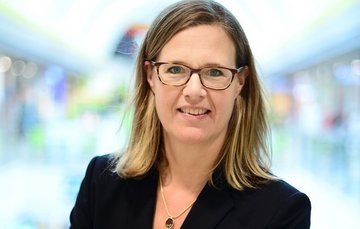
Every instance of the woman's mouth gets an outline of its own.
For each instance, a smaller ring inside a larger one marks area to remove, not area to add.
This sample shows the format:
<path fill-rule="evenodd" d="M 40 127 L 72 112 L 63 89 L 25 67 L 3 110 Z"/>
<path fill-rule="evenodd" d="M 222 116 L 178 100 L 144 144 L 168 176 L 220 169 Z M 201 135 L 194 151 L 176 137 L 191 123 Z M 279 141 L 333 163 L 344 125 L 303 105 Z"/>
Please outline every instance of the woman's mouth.
<path fill-rule="evenodd" d="M 198 116 L 202 115 L 207 114 L 211 111 L 210 110 L 202 108 L 181 108 L 177 109 L 182 113 L 189 114 L 189 115 Z"/>

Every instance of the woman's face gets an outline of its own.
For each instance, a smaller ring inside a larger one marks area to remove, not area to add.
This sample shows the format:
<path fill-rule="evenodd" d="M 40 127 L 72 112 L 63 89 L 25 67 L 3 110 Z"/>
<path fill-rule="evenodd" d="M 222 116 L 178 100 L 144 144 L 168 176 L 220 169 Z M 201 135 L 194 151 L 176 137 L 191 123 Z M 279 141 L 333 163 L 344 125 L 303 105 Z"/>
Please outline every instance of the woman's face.
<path fill-rule="evenodd" d="M 155 97 L 156 110 L 163 127 L 165 140 L 178 141 L 188 144 L 206 144 L 216 142 L 222 143 L 226 134 L 228 123 L 231 116 L 235 101 L 241 90 L 244 82 L 247 69 L 236 75 L 231 85 L 226 90 L 214 90 L 206 88 L 201 84 L 198 73 L 194 73 L 190 78 L 186 85 L 180 86 L 174 86 L 164 85 L 159 79 L 155 68 L 149 62 L 145 62 L 145 66 L 147 74 L 147 79 Z M 189 28 L 178 33 L 164 46 L 159 55 L 157 62 L 174 62 L 183 64 L 195 69 L 216 65 L 231 68 L 236 68 L 235 59 L 235 47 L 233 42 L 227 34 L 220 26 L 212 25 L 201 25 Z"/>

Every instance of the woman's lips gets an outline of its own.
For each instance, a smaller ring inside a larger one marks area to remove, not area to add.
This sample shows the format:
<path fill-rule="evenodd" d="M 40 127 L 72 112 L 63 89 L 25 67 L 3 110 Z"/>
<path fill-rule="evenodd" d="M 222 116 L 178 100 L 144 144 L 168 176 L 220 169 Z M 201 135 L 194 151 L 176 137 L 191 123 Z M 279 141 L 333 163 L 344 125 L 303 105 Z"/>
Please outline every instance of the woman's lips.
<path fill-rule="evenodd" d="M 198 116 L 202 115 L 207 114 L 211 111 L 210 110 L 203 108 L 197 108 L 185 107 L 183 108 L 179 108 L 178 110 L 182 113 L 188 114 L 191 115 Z"/>

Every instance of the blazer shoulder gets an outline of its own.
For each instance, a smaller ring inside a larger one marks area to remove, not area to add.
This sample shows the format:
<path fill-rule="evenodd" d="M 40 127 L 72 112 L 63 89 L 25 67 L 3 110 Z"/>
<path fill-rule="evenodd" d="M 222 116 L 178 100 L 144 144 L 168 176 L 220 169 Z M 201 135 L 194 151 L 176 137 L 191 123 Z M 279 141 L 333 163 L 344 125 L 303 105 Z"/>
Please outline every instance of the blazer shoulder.
<path fill-rule="evenodd" d="M 289 202 L 291 200 L 301 201 L 303 204 L 309 208 L 311 208 L 311 205 L 309 197 L 304 193 L 285 181 L 283 180 L 280 180 L 270 183 L 266 189 L 268 188 L 270 193 L 281 201 L 281 200 Z"/>
<path fill-rule="evenodd" d="M 106 154 L 104 155 L 94 156 L 89 163 L 88 167 L 91 167 L 95 173 L 101 173 L 110 168 L 113 160 L 113 158 L 112 154 Z"/>
<path fill-rule="evenodd" d="M 282 180 L 276 180 L 263 185 L 255 189 L 246 189 L 243 191 L 235 191 L 233 198 L 234 198 L 236 207 L 241 214 L 245 217 L 244 220 L 250 224 L 248 225 L 254 225 L 250 228 L 307 228 L 310 224 L 310 217 L 311 205 L 310 200 L 307 195 L 288 183 Z M 257 219 L 263 219 L 260 221 Z"/>
<path fill-rule="evenodd" d="M 85 174 L 81 184 L 80 189 L 86 189 L 89 193 L 95 190 L 99 191 L 104 190 L 110 188 L 115 185 L 117 186 L 124 184 L 125 178 L 120 177 L 114 170 L 115 163 L 115 159 L 113 154 L 103 154 L 105 155 L 94 156 L 90 161 L 87 166 Z"/>
<path fill-rule="evenodd" d="M 280 195 L 285 197 L 286 196 L 290 196 L 292 195 L 300 192 L 299 190 L 285 181 L 283 180 L 274 180 L 276 181 L 271 181 L 268 183 L 260 187 L 260 191 L 261 190 L 267 193 L 271 193 Z"/>
<path fill-rule="evenodd" d="M 275 180 L 261 186 L 256 189 L 249 189 L 245 191 L 245 195 L 250 196 L 248 197 L 253 197 L 260 200 L 261 199 L 263 203 L 266 202 L 272 203 L 273 202 L 279 204 L 288 201 L 293 198 L 296 197 L 300 198 L 302 201 L 311 203 L 307 195 L 296 188 L 290 184 L 283 180 Z"/>
<path fill-rule="evenodd" d="M 273 189 L 273 195 L 278 202 L 277 206 L 274 210 L 274 214 L 269 222 L 269 228 L 287 228 L 306 229 L 310 228 L 311 208 L 311 203 L 309 197 L 304 193 L 284 181 L 279 181 L 274 183 L 270 189 Z M 277 192 L 279 194 L 275 194 Z"/>
<path fill-rule="evenodd" d="M 105 155 L 93 157 L 88 164 L 85 175 L 81 183 L 74 207 L 71 212 L 70 217 L 71 228 L 111 228 L 103 225 L 114 222 L 105 220 L 115 218 L 113 214 L 118 214 L 120 208 L 126 205 L 126 184 L 125 179 L 120 177 L 114 170 L 114 158 L 112 154 L 107 154 Z"/>

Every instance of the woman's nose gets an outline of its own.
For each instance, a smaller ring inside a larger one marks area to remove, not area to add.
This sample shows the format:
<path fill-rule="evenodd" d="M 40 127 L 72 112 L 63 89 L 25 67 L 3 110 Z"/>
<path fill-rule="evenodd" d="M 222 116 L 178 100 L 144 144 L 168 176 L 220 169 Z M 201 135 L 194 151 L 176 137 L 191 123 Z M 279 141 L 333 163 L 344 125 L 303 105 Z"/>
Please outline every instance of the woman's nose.
<path fill-rule="evenodd" d="M 204 86 L 202 85 L 199 74 L 195 73 L 191 75 L 189 80 L 185 86 L 183 90 L 183 94 L 184 96 L 193 100 L 195 101 L 193 102 L 198 102 L 196 101 L 203 98 L 206 96 L 207 92 Z"/>

